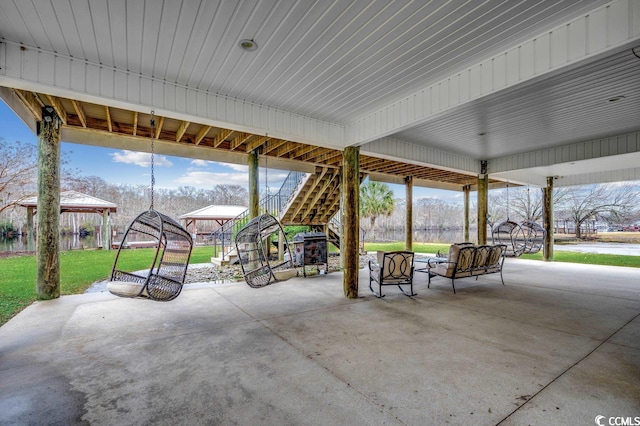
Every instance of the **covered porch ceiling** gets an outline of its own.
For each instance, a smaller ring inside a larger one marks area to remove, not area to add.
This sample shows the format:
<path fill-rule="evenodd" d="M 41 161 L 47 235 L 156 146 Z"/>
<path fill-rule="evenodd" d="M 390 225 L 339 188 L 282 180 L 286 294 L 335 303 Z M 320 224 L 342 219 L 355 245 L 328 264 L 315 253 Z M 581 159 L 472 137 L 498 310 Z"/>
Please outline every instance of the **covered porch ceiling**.
<path fill-rule="evenodd" d="M 634 0 L 612 0 L 504 2 L 499 0 L 430 2 L 357 0 L 321 1 L 270 0 L 154 2 L 150 0 L 77 2 L 33 0 L 11 0 L 0 3 L 0 96 L 34 130 L 42 104 L 54 107 L 63 120 L 63 141 L 143 151 L 149 151 L 151 110 L 157 115 L 157 151 L 166 154 L 245 164 L 247 152 L 260 147 L 270 167 L 307 171 L 339 166 L 344 146 L 361 146 L 360 170 L 378 180 L 400 183 L 405 176 L 413 176 L 415 185 L 461 190 L 464 185 L 476 184 L 482 161 L 487 161 L 491 180 L 544 186 L 547 176 L 556 176 L 556 186 L 640 179 L 640 5 Z M 241 40 L 252 40 L 257 48 L 249 52 L 240 47 Z"/>

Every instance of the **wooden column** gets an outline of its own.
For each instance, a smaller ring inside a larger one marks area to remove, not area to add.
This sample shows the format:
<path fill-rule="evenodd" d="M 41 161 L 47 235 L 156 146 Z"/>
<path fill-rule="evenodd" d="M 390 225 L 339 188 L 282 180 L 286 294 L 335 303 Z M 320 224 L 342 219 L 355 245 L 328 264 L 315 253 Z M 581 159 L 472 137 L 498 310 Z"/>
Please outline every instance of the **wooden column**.
<path fill-rule="evenodd" d="M 550 262 L 554 260 L 554 251 L 553 247 L 554 239 L 554 222 L 553 201 L 554 177 L 547 177 L 547 187 L 543 189 L 543 226 L 546 231 L 543 248 L 543 260 Z"/>
<path fill-rule="evenodd" d="M 253 150 L 248 154 L 249 190 L 249 214 L 251 220 L 259 215 L 259 180 L 258 157 L 258 150 Z"/>
<path fill-rule="evenodd" d="M 345 297 L 350 298 L 358 298 L 358 292 L 359 248 L 359 185 L 360 181 L 359 172 L 359 147 L 348 147 L 344 149 L 343 158 L 342 191 L 344 212 L 342 224 L 343 228 L 343 232 L 341 240 L 341 252 L 343 252 L 344 267 L 343 284 Z"/>
<path fill-rule="evenodd" d="M 413 176 L 405 177 L 406 195 L 406 200 L 405 229 L 405 249 L 408 251 L 412 251 L 413 221 L 413 210 L 412 212 L 413 201 L 412 197 L 413 191 Z"/>
<path fill-rule="evenodd" d="M 286 236 L 284 232 L 283 231 L 279 231 L 278 242 L 278 258 L 280 262 L 284 261 L 284 254 L 285 240 Z"/>
<path fill-rule="evenodd" d="M 478 238 L 477 243 L 479 245 L 487 244 L 487 224 L 488 202 L 488 182 L 487 165 L 486 161 L 482 161 L 481 173 L 478 178 L 477 205 L 477 227 L 478 225 L 477 234 Z"/>
<path fill-rule="evenodd" d="M 36 291 L 39 299 L 51 299 L 60 297 L 59 227 L 60 209 L 60 120 L 52 107 L 42 107 L 42 114 L 43 120 L 39 123 L 38 146 L 38 195 L 37 199 L 38 207 L 37 244 L 36 248 L 37 276 Z"/>
<path fill-rule="evenodd" d="M 464 199 L 464 215 L 463 234 L 463 238 L 465 242 L 470 242 L 470 218 L 469 214 L 470 210 L 470 185 L 466 185 L 463 187 Z"/>
<path fill-rule="evenodd" d="M 104 209 L 102 216 L 102 230 L 103 250 L 111 250 L 111 241 L 110 218 L 110 214 L 108 209 Z"/>
<path fill-rule="evenodd" d="M 31 251 L 35 250 L 35 246 L 34 217 L 34 207 L 27 207 L 27 251 Z"/>

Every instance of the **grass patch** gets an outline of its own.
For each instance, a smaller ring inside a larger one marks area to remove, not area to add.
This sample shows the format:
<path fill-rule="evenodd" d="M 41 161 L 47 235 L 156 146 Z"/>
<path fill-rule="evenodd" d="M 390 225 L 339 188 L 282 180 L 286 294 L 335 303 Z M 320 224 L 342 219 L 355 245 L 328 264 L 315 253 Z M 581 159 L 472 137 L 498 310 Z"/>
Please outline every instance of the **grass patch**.
<path fill-rule="evenodd" d="M 607 254 L 587 253 L 574 252 L 555 250 L 554 253 L 554 262 L 561 262 L 610 266 L 619 266 L 640 268 L 640 256 L 616 255 Z M 521 258 L 535 260 L 542 260 L 542 253 L 527 255 L 522 255 Z"/>
<path fill-rule="evenodd" d="M 35 255 L 27 256 L 11 257 L 0 259 L 0 326 L 37 299 L 36 290 L 36 264 Z M 117 251 L 85 250 L 83 251 L 64 251 L 60 253 L 61 295 L 81 294 L 95 282 L 109 277 Z M 153 254 L 154 249 L 136 249 L 128 252 L 127 263 L 121 266 L 127 271 L 143 270 L 149 268 L 149 259 Z M 209 262 L 212 255 L 212 247 L 194 247 L 189 263 L 202 263 Z"/>

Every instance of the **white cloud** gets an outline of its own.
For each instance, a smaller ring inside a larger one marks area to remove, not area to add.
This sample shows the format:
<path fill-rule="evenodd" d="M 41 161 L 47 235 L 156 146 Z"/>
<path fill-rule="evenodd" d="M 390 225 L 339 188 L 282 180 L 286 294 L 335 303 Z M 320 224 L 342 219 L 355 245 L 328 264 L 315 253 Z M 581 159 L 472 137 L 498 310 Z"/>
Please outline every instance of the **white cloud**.
<path fill-rule="evenodd" d="M 208 165 L 214 163 L 212 162 L 200 159 L 196 159 L 192 160 L 191 163 L 189 163 L 197 167 L 207 167 Z"/>
<path fill-rule="evenodd" d="M 246 165 L 233 164 L 229 163 L 224 163 L 218 162 L 217 164 L 220 166 L 228 168 L 238 172 L 248 172 L 248 166 Z"/>
<path fill-rule="evenodd" d="M 151 163 L 151 154 L 147 153 L 122 150 L 122 151 L 110 154 L 112 157 L 114 162 L 129 164 L 133 164 L 142 167 L 150 167 Z M 161 167 L 170 167 L 174 165 L 165 156 L 159 155 L 155 155 L 154 160 L 154 165 Z"/>
<path fill-rule="evenodd" d="M 177 179 L 176 182 L 183 185 L 187 185 L 196 187 L 209 188 L 219 184 L 239 184 L 237 185 L 247 186 L 248 182 L 248 175 L 245 173 L 219 173 L 199 171 L 189 171 Z"/>

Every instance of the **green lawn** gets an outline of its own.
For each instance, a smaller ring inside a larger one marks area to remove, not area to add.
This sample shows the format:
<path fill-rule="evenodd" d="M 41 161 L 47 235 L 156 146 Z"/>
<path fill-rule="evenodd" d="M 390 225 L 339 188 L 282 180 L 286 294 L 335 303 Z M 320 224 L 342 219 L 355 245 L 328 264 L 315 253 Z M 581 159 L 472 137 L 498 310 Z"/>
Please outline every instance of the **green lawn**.
<path fill-rule="evenodd" d="M 0 259 L 0 326 L 24 308 L 37 300 L 35 288 L 36 276 L 36 264 L 34 255 Z M 85 250 L 87 251 L 69 251 L 61 252 L 61 294 L 66 295 L 83 293 L 94 282 L 108 277 L 117 251 Z M 632 267 L 640 268 L 640 256 L 611 255 L 554 251 L 554 261 L 565 262 Z M 155 249 L 137 249 L 128 252 L 127 263 L 123 269 L 133 271 L 149 268 L 149 257 Z M 434 254 L 438 251 L 448 252 L 449 244 L 414 243 L 413 248 L 414 252 Z M 212 254 L 212 247 L 195 247 L 192 253 L 190 263 L 208 263 Z M 404 249 L 404 242 L 394 243 L 368 243 L 364 246 L 367 251 L 391 251 Z M 525 255 L 521 258 L 538 260 L 542 260 L 542 253 L 532 255 Z"/>

